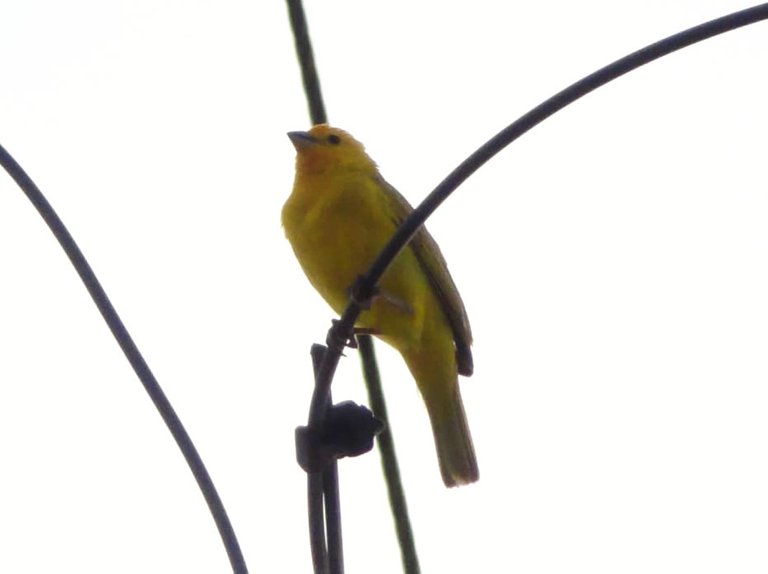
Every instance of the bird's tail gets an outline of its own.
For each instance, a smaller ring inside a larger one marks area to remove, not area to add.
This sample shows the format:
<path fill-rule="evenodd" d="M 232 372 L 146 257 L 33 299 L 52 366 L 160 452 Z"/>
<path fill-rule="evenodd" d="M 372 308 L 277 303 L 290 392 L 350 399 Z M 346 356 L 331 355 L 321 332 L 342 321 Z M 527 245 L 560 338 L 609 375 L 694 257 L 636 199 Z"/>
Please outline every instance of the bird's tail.
<path fill-rule="evenodd" d="M 426 405 L 431 423 L 442 477 L 446 487 L 453 487 L 471 483 L 479 480 L 479 471 L 473 444 L 463 405 L 458 383 L 458 377 L 454 366 L 452 374 L 445 375 L 430 369 L 422 369 L 419 359 L 412 361 L 405 357 L 411 371 L 417 381 Z"/>

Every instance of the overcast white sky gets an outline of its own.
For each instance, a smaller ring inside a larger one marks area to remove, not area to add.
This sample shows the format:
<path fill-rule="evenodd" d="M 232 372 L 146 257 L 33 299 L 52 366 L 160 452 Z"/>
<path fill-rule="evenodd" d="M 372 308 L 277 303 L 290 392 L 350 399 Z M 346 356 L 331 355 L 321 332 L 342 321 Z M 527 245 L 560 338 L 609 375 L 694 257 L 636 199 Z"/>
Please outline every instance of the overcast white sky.
<path fill-rule="evenodd" d="M 476 373 L 461 386 L 482 472 L 478 485 L 448 491 L 441 484 L 427 418 L 410 376 L 396 353 L 378 345 L 396 440 L 424 572 L 765 572 L 768 568 L 768 360 L 768 178 L 765 167 L 768 138 L 768 24 L 759 24 L 687 49 L 601 89 L 525 136 L 470 179 L 428 223 L 444 250 L 473 322 Z M 0 140 L 32 176 L 69 226 L 208 463 L 253 572 L 309 572 L 304 475 L 294 462 L 293 428 L 306 420 L 311 385 L 310 344 L 324 339 L 332 314 L 305 280 L 281 231 L 278 213 L 292 186 L 294 152 L 284 132 L 309 126 L 284 2 L 7 1 L 0 10 Z M 9 178 L 0 175 L 0 461 L 0 572 L 227 572 L 228 563 L 209 513 L 179 452 L 53 237 Z M 308 1 L 308 16 L 330 119 L 364 141 L 386 178 L 416 203 L 477 146 L 541 100 L 604 64 L 674 32 L 749 5 L 735 1 L 670 0 L 647 2 L 356 2 Z M 340 463 L 347 572 L 396 572 L 400 565 L 376 453 Z M 339 369 L 333 397 L 365 402 L 356 354 L 351 350 Z"/>

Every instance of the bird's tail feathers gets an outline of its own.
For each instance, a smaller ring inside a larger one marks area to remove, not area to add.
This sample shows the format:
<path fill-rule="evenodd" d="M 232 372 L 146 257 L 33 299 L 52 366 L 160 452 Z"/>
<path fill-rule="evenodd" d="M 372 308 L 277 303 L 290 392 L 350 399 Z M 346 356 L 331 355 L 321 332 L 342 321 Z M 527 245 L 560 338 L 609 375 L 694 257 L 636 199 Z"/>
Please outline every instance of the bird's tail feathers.
<path fill-rule="evenodd" d="M 453 392 L 440 400 L 431 399 L 426 401 L 433 432 L 442 477 L 446 486 L 450 487 L 459 486 L 476 482 L 479 478 L 479 471 L 473 444 L 458 385 L 457 380 L 453 388 Z"/>

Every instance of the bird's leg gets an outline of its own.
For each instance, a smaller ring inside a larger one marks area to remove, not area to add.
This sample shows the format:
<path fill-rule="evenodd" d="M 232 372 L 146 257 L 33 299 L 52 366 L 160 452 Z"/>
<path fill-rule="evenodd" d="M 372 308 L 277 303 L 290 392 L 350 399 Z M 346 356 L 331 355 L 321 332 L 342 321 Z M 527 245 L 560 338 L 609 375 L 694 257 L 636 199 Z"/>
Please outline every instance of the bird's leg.
<path fill-rule="evenodd" d="M 413 308 L 404 300 L 386 291 L 381 290 L 377 296 L 382 300 L 392 305 L 401 311 L 408 315 L 412 315 L 414 312 Z"/>
<path fill-rule="evenodd" d="M 372 290 L 364 290 L 364 276 L 359 276 L 348 290 L 350 299 L 363 310 L 370 310 L 374 301 L 378 299 L 386 302 L 392 305 L 401 311 L 409 315 L 413 314 L 413 308 L 404 300 L 387 291 L 381 289 L 378 285 L 374 286 Z"/>
<path fill-rule="evenodd" d="M 352 285 L 347 290 L 351 301 L 364 310 L 370 310 L 374 299 L 376 297 L 380 294 L 380 289 L 377 284 L 370 288 L 366 288 L 365 283 L 365 276 L 359 275 Z"/>

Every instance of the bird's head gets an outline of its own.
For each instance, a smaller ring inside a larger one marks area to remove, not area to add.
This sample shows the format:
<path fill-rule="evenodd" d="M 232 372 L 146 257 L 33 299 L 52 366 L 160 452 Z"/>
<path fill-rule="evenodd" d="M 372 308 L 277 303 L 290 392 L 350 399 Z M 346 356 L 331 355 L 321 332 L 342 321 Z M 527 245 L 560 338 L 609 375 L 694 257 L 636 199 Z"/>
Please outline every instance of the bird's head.
<path fill-rule="evenodd" d="M 297 168 L 307 172 L 320 172 L 341 169 L 365 171 L 376 170 L 375 164 L 366 153 L 363 145 L 346 132 L 338 128 L 332 127 L 326 124 L 319 124 L 314 126 L 308 131 L 299 131 L 289 132 L 288 135 L 297 152 Z"/>

